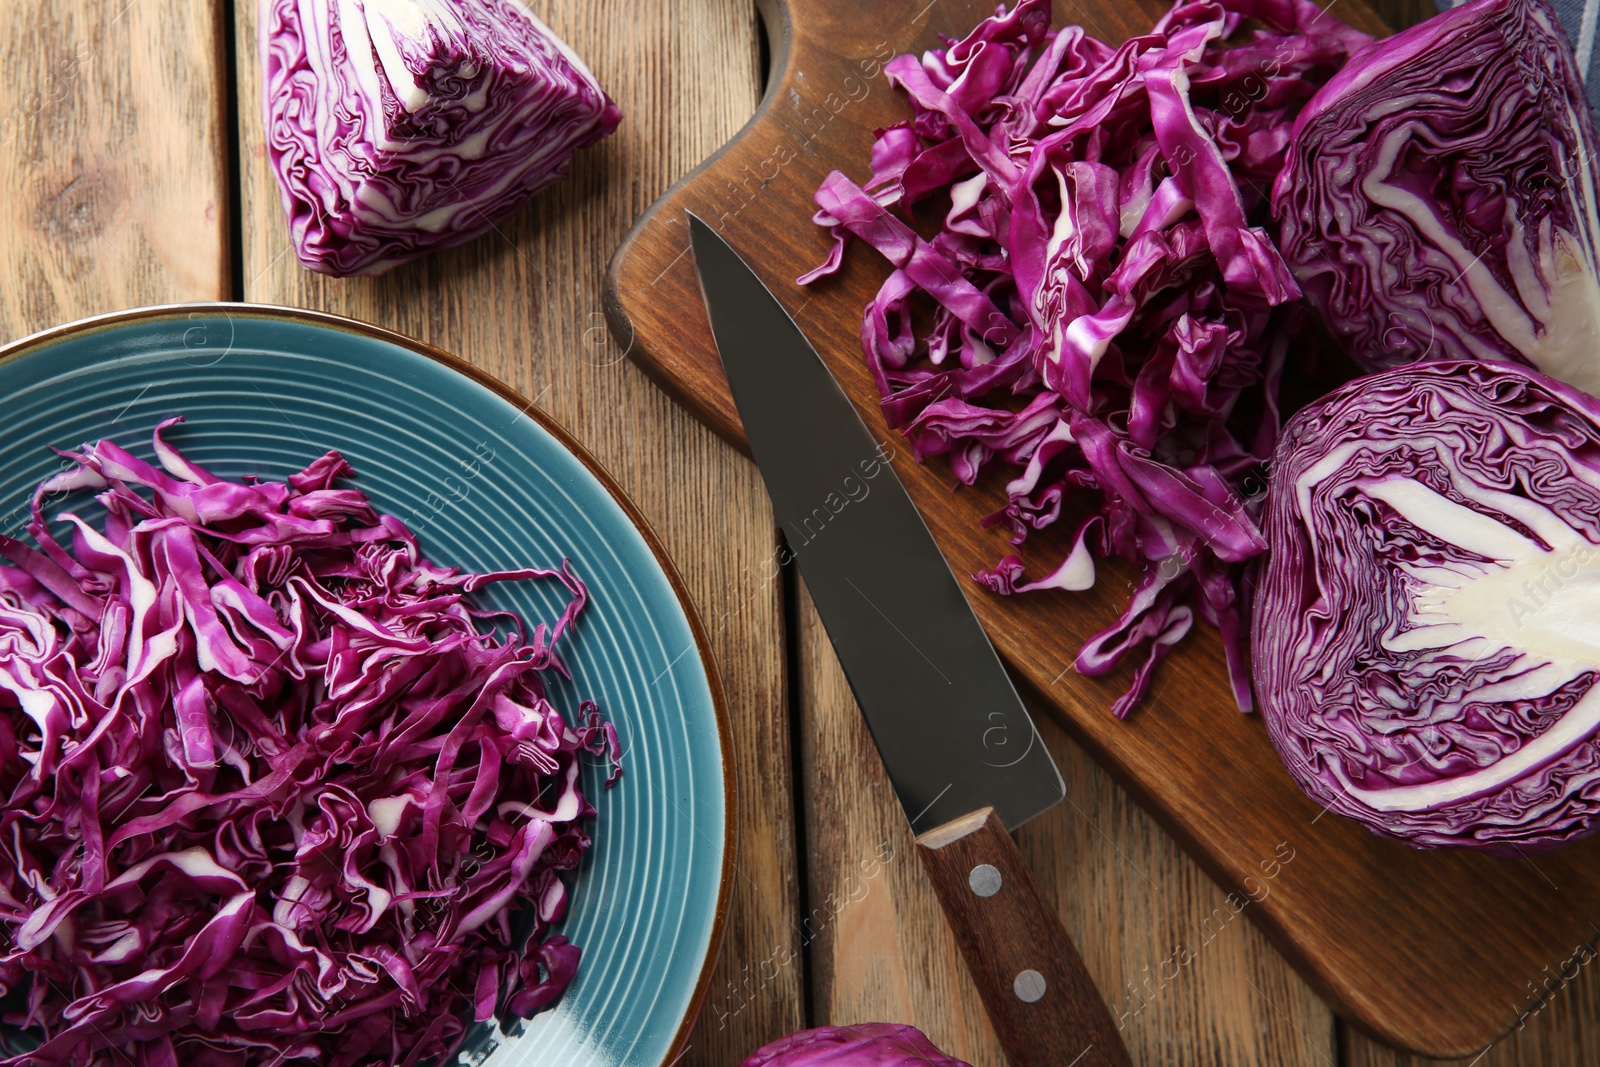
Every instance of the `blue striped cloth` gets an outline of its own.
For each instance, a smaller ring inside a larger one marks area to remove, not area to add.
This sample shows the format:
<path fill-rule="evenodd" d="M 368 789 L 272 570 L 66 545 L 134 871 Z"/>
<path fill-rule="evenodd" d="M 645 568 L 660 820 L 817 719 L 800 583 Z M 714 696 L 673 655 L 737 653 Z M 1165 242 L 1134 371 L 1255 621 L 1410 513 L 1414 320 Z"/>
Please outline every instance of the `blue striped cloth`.
<path fill-rule="evenodd" d="M 1597 16 L 1600 12 L 1600 0 L 1547 0 L 1558 16 L 1565 32 L 1575 51 L 1579 71 L 1591 103 L 1591 111 L 1600 122 L 1600 72 L 1595 69 L 1600 63 L 1600 51 L 1595 48 Z M 1462 0 L 1435 0 L 1441 11 L 1458 5 Z"/>

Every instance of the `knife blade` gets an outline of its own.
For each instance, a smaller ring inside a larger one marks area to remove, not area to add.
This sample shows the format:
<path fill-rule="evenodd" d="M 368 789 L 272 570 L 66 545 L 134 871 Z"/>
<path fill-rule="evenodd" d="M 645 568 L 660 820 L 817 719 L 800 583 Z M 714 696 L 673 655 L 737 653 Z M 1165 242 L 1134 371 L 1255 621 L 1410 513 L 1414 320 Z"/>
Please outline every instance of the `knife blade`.
<path fill-rule="evenodd" d="M 690 213 L 691 240 L 714 337 L 745 432 L 787 544 L 802 573 L 918 842 L 918 850 L 1013 1067 L 1121 1067 L 1129 1062 L 1113 1020 L 1053 909 L 1037 891 L 1008 832 L 1063 800 L 1065 785 L 1017 692 L 920 514 L 893 470 L 894 441 L 874 437 L 807 338 L 753 270 L 709 225 Z"/>

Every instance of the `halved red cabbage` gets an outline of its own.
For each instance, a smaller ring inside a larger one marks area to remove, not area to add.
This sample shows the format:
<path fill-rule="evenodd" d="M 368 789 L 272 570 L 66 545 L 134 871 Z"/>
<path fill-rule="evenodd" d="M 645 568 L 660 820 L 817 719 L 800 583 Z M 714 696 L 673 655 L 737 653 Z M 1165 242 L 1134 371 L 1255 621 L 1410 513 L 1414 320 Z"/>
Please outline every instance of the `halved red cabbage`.
<path fill-rule="evenodd" d="M 883 1023 L 866 1023 L 846 1026 L 826 1026 L 800 1032 L 767 1045 L 743 1061 L 739 1067 L 970 1067 L 966 1063 L 942 1053 L 920 1030 L 907 1025 Z"/>
<path fill-rule="evenodd" d="M 1473 0 L 1363 50 L 1307 104 L 1295 123 L 1293 143 L 1274 192 L 1284 254 L 1299 282 L 1354 358 L 1373 371 L 1422 359 L 1515 360 L 1595 394 L 1600 390 L 1600 143 L 1569 44 L 1552 10 L 1540 0 Z"/>
<path fill-rule="evenodd" d="M 429 252 L 457 245 L 489 232 L 539 190 L 565 177 L 574 152 L 610 134 L 623 117 L 581 59 L 518 0 L 260 0 L 259 37 L 268 156 L 278 181 L 296 254 L 307 268 L 336 276 L 378 274 Z"/>
<path fill-rule="evenodd" d="M 1114 554 L 1142 566 L 1143 573 L 1122 618 L 1082 649 L 1075 666 L 1086 674 L 1107 674 L 1132 652 L 1144 657 L 1131 689 L 1113 707 L 1124 715 L 1142 696 L 1156 661 L 1189 631 L 1196 612 L 1221 629 L 1239 707 L 1251 707 L 1238 591 L 1247 563 L 1266 548 L 1256 522 L 1261 497 L 1244 488 L 1269 455 L 1280 426 L 1280 383 L 1287 362 L 1311 363 L 1308 320 L 1297 285 L 1262 224 L 1268 220 L 1268 183 L 1279 173 L 1296 111 L 1369 39 L 1307 0 L 1231 0 L 1178 3 L 1147 33 L 1114 48 L 1073 25 L 1052 31 L 1047 0 L 1025 0 L 940 49 L 891 61 L 885 71 L 910 96 L 915 116 L 878 134 L 865 187 L 834 171 L 817 192 L 817 222 L 835 235 L 833 254 L 803 284 L 834 272 L 851 237 L 863 239 L 895 266 L 865 314 L 861 340 L 890 426 L 906 433 L 920 458 L 944 454 L 958 480 L 969 485 L 994 466 L 1009 471 L 1008 505 L 984 521 L 1010 529 L 1013 545 L 1064 518 L 1075 524 L 1074 549 L 1031 579 L 1016 555 L 974 577 L 996 592 L 1088 588 L 1095 580 L 1094 557 Z M 945 218 L 931 239 L 912 226 L 914 205 L 936 202 Z M 918 293 L 933 298 L 932 322 L 913 322 Z"/>
<path fill-rule="evenodd" d="M 1 535 L 0 636 L 0 1003 L 0 1022 L 43 1035 L 39 1047 L 0 1064 L 186 1065 L 414 1063 L 447 1054 L 469 1024 L 502 1010 L 525 1017 L 556 1001 L 577 971 L 580 949 L 548 931 L 568 907 L 560 872 L 574 870 L 591 841 L 582 823 L 595 813 L 578 786 L 585 753 L 617 760 L 616 731 L 587 700 L 570 721 L 549 701 L 542 675 L 565 672 L 556 648 L 588 598 L 571 567 L 469 574 L 428 562 L 407 527 L 336 481 L 353 473 L 332 451 L 282 483 L 224 481 L 186 459 L 162 436 L 176 418 L 155 431 L 155 466 L 105 440 L 66 456 L 74 465 L 37 487 L 29 529 L 39 548 Z M 534 579 L 559 581 L 571 598 L 553 627 L 473 607 L 470 594 L 491 582 Z M 41 506 L 55 492 L 94 489 L 109 513 L 100 529 L 68 513 L 69 543 L 54 539 Z"/>
<path fill-rule="evenodd" d="M 1318 804 L 1413 845 L 1477 847 L 1509 852 L 1554 846 L 1600 829 L 1600 632 L 1595 605 L 1600 585 L 1600 401 L 1515 363 L 1423 362 L 1351 382 L 1290 420 L 1277 452 L 1264 524 L 1271 549 L 1255 605 L 1253 656 L 1256 690 L 1271 738 L 1296 781 Z"/>

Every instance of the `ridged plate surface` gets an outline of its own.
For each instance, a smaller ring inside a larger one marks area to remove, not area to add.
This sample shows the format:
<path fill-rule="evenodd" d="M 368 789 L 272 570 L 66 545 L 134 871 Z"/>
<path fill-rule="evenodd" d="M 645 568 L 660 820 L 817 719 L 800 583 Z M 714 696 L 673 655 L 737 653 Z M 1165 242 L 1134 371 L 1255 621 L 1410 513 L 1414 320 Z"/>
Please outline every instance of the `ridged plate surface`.
<path fill-rule="evenodd" d="M 186 417 L 170 438 L 188 456 L 224 476 L 281 480 L 330 448 L 339 450 L 357 470 L 355 485 L 416 530 L 430 559 L 478 571 L 571 560 L 592 600 L 561 652 L 573 675 L 556 696 L 564 710 L 591 695 L 617 725 L 624 748 L 625 774 L 613 790 L 604 790 L 602 766 L 586 767 L 584 785 L 599 814 L 566 921 L 556 929 L 584 948 L 581 973 L 557 1007 L 534 1018 L 512 1040 L 484 1040 L 472 1060 L 500 1066 L 657 1067 L 665 1062 L 703 990 L 706 962 L 723 914 L 730 815 L 716 684 L 697 631 L 652 538 L 596 471 L 536 414 L 417 344 L 333 318 L 272 309 L 216 306 L 146 311 L 94 320 L 18 342 L 0 353 L 0 530 L 20 537 L 32 488 L 62 462 L 51 451 L 107 437 L 149 459 L 151 428 L 172 414 Z M 534 620 L 555 620 L 566 600 L 558 583 L 492 585 L 481 600 Z"/>

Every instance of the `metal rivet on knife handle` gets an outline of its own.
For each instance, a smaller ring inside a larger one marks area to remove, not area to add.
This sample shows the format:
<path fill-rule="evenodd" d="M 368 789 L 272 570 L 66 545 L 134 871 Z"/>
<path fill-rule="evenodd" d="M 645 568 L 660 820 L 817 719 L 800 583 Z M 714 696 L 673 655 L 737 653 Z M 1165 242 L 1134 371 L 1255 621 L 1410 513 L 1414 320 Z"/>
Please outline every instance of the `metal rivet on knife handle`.
<path fill-rule="evenodd" d="M 1048 986 L 1042 974 L 1036 970 L 1028 969 L 1018 973 L 1013 982 L 1013 991 L 1020 1000 L 1027 1003 L 1034 1003 L 1042 999 Z"/>
<path fill-rule="evenodd" d="M 1002 885 L 1002 875 L 995 866 L 986 863 L 975 866 L 971 871 L 968 879 L 970 888 L 977 896 L 986 898 L 991 897 L 998 893 Z"/>
<path fill-rule="evenodd" d="M 916 837 L 916 849 L 950 922 L 951 930 L 1012 1067 L 1133 1067 L 1115 1021 L 1053 905 L 1037 890 L 1015 842 L 991 807 L 949 821 Z M 978 890 L 980 870 L 994 868 L 1000 890 L 986 898 Z"/>

